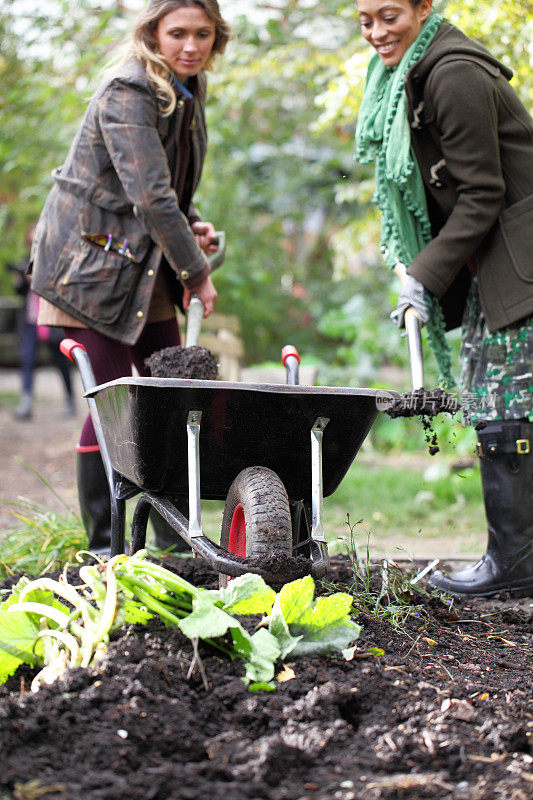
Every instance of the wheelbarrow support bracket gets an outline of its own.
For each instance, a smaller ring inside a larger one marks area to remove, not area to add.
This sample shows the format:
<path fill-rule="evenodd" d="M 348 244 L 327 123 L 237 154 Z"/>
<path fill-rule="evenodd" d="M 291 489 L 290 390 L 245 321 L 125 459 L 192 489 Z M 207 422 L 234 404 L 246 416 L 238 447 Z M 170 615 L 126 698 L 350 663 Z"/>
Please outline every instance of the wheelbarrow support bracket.
<path fill-rule="evenodd" d="M 202 412 L 198 410 L 191 410 L 188 415 L 187 424 L 188 458 L 189 502 L 189 523 L 188 534 L 191 539 L 202 536 L 201 511 L 200 488 L 200 454 L 199 445 L 200 427 Z"/>
<path fill-rule="evenodd" d="M 323 432 L 330 420 L 326 417 L 318 417 L 311 430 L 312 485 L 312 523 L 311 538 L 318 543 L 325 543 L 325 537 L 323 521 L 323 487 L 322 464 L 322 444 Z"/>

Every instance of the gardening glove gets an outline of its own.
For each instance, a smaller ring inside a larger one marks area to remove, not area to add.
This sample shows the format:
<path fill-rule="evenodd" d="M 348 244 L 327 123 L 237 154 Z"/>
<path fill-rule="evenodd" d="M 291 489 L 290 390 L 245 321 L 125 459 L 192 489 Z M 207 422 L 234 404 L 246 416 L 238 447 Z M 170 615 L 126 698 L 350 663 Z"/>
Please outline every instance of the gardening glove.
<path fill-rule="evenodd" d="M 397 307 L 390 315 L 391 318 L 399 328 L 405 327 L 405 312 L 411 306 L 419 316 L 422 324 L 428 323 L 429 317 L 429 312 L 425 300 L 425 295 L 429 294 L 423 285 L 412 276 L 407 275 L 398 298 Z"/>

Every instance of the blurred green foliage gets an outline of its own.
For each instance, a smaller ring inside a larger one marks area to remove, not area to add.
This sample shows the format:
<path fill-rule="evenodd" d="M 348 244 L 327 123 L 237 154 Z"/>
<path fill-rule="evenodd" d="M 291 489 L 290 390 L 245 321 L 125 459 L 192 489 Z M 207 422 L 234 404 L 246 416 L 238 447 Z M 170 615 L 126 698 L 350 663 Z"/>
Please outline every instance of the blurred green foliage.
<path fill-rule="evenodd" d="M 279 358 L 280 347 L 289 341 L 320 365 L 319 380 L 323 383 L 392 386 L 401 390 L 409 388 L 406 345 L 388 318 L 399 287 L 382 265 L 377 252 L 380 219 L 371 205 L 373 171 L 353 164 L 353 134 L 370 50 L 359 33 L 354 0 L 286 0 L 249 2 L 246 16 L 231 15 L 234 4 L 229 0 L 221 6 L 232 21 L 233 40 L 209 77 L 208 117 L 210 149 L 197 201 L 204 217 L 228 232 L 227 264 L 216 274 L 220 311 L 240 316 L 247 363 Z M 101 71 L 140 5 L 136 0 L 116 3 L 109 0 L 49 0 L 36 11 L 23 0 L 4 0 L 0 17 L 0 233 L 0 293 L 12 291 L 6 265 L 24 256 L 26 226 L 37 216 L 51 184 L 50 170 L 61 163 Z M 528 67 L 531 48 L 531 2 L 503 0 L 451 0 L 435 4 L 467 33 L 483 41 L 494 53 L 517 69 L 516 87 L 526 104 L 531 102 L 532 80 Z M 427 384 L 437 379 L 431 356 L 427 357 Z"/>

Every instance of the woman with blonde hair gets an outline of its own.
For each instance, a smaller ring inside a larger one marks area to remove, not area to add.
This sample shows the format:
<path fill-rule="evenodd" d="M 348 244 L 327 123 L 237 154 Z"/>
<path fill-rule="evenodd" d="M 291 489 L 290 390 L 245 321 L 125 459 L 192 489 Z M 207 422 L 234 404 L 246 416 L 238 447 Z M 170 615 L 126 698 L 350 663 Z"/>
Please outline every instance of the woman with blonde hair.
<path fill-rule="evenodd" d="M 148 374 L 144 362 L 152 352 L 181 342 L 174 305 L 187 309 L 193 290 L 204 303 L 206 316 L 211 312 L 217 296 L 205 255 L 216 250 L 214 225 L 202 220 L 192 201 L 201 176 L 207 143 L 205 119 L 206 70 L 211 68 L 216 54 L 223 54 L 230 32 L 221 15 L 217 0 L 151 0 L 135 22 L 132 37 L 118 66 L 108 73 L 92 98 L 63 166 L 54 171 L 54 185 L 47 199 L 37 227 L 31 257 L 33 273 L 32 287 L 41 297 L 39 324 L 61 326 L 88 350 L 98 384 L 131 374 L 133 364 L 141 376 Z M 87 416 L 78 445 L 78 487 L 81 510 L 91 550 L 107 551 L 110 540 L 110 503 L 108 485 L 91 419 Z M 157 545 L 167 546 L 179 537 L 170 537 L 160 517 L 155 523 Z"/>

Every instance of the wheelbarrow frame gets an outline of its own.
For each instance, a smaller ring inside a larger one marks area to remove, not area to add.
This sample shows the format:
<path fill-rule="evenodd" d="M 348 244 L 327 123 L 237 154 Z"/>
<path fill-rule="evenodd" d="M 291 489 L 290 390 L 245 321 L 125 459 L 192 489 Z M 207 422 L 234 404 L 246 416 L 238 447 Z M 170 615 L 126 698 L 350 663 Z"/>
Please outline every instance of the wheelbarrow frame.
<path fill-rule="evenodd" d="M 110 488 L 111 510 L 111 557 L 125 551 L 125 501 L 141 492 L 134 513 L 131 530 L 130 552 L 134 553 L 145 545 L 147 521 L 152 507 L 175 529 L 197 555 L 201 555 L 217 572 L 234 577 L 250 572 L 262 575 L 267 582 L 276 582 L 276 577 L 247 559 L 240 558 L 222 548 L 203 534 L 201 517 L 200 452 L 200 434 L 202 423 L 202 409 L 189 406 L 186 423 L 189 520 L 185 518 L 169 497 L 156 489 L 143 487 L 142 481 L 117 471 L 114 467 L 96 399 L 105 396 L 106 389 L 133 390 L 140 384 L 151 389 L 166 384 L 173 384 L 172 392 L 176 391 L 176 384 L 181 385 L 185 391 L 200 386 L 202 391 L 211 384 L 231 390 L 239 389 L 238 399 L 246 396 L 242 389 L 264 390 L 264 387 L 205 381 L 179 381 L 175 379 L 127 378 L 97 386 L 88 354 L 83 346 L 72 340 L 63 340 L 61 350 L 78 366 Z M 323 521 L 323 463 L 322 446 L 324 431 L 330 421 L 326 415 L 318 414 L 311 425 L 309 432 L 311 448 L 311 483 L 310 500 L 293 499 L 289 493 L 293 534 L 293 546 L 305 546 L 312 562 L 311 570 L 313 577 L 320 578 L 326 573 L 329 563 Z M 295 348 L 287 347 L 282 352 L 282 359 L 285 366 L 288 386 L 297 386 L 299 357 Z M 366 414 L 368 429 L 363 434 L 362 442 L 379 412 L 378 405 L 368 416 L 368 401 L 375 403 L 377 390 L 332 390 L 328 391 L 357 392 L 368 396 Z M 275 396 L 288 391 L 288 387 L 280 385 L 271 388 Z M 310 387 L 300 387 L 303 394 L 316 394 Z M 316 387 L 316 393 L 327 393 L 327 387 Z"/>

